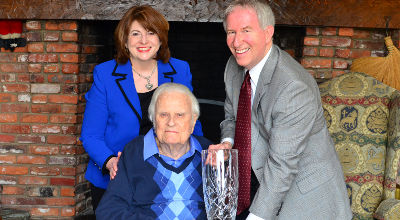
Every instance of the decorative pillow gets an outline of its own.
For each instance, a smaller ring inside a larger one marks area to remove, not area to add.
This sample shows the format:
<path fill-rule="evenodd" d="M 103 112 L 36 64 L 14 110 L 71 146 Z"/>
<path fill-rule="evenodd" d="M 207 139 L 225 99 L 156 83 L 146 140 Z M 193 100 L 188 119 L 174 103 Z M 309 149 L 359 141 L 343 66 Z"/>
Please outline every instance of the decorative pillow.
<path fill-rule="evenodd" d="M 387 133 L 390 97 L 394 89 L 365 74 L 352 72 L 332 79 L 324 83 L 320 84 L 320 89 L 324 114 L 327 121 L 328 128 L 332 138 L 335 143 L 335 147 L 342 165 L 352 210 L 354 214 L 353 219 L 372 219 L 374 213 L 382 199 L 384 185 L 386 148 L 388 137 Z"/>
<path fill-rule="evenodd" d="M 387 199 L 380 204 L 374 215 L 375 218 L 379 220 L 399 220 L 400 218 L 400 200 L 392 199 Z"/>

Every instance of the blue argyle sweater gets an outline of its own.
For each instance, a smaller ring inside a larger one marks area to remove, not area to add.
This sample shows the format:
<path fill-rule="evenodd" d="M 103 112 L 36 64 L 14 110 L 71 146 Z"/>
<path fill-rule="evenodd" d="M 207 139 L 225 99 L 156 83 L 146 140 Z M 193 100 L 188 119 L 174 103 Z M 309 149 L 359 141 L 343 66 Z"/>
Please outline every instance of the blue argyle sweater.
<path fill-rule="evenodd" d="M 118 167 L 117 175 L 115 179 L 111 181 L 96 211 L 96 217 L 98 220 L 105 219 L 135 219 L 139 220 L 154 219 L 173 219 L 177 220 L 196 219 L 206 219 L 205 206 L 204 207 L 201 174 L 201 155 L 199 151 L 195 151 L 193 155 L 185 159 L 179 166 L 175 167 L 166 163 L 157 153 L 144 160 L 143 153 L 143 136 L 139 136 L 132 141 L 125 147 L 119 162 Z M 203 137 L 191 136 L 191 142 L 200 145 L 202 149 L 207 149 L 211 142 Z"/>

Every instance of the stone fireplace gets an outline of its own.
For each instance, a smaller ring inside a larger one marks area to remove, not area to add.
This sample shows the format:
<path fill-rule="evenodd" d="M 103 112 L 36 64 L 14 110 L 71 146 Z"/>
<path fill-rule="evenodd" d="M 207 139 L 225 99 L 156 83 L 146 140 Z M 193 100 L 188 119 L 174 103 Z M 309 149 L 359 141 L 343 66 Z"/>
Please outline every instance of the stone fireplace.
<path fill-rule="evenodd" d="M 24 1 L 8 0 L 0 4 L 0 19 L 17 19 L 23 22 L 22 37 L 26 39 L 26 46 L 16 48 L 12 51 L 1 48 L 0 55 L 0 186 L 0 207 L 27 210 L 33 219 L 71 219 L 91 213 L 89 186 L 84 174 L 88 157 L 79 141 L 80 131 L 85 104 L 84 95 L 92 84 L 92 70 L 96 64 L 114 58 L 113 31 L 123 13 L 132 5 L 149 4 L 162 12 L 170 22 L 169 43 L 172 56 L 189 62 L 193 76 L 194 91 L 201 104 L 201 121 L 203 125 L 205 136 L 215 141 L 219 140 L 219 123 L 223 118 L 223 103 L 225 96 L 223 80 L 224 67 L 230 53 L 225 43 L 225 34 L 221 22 L 222 10 L 230 0 L 186 0 L 164 1 L 160 0 L 136 1 L 110 0 L 104 1 L 84 0 L 38 0 Z M 307 0 L 301 1 L 267 0 L 276 14 L 277 20 L 274 42 L 289 53 L 304 66 L 317 81 L 321 82 L 349 71 L 353 59 L 366 56 L 385 56 L 387 52 L 383 38 L 389 33 L 396 46 L 400 48 L 400 17 L 396 14 L 400 7 L 400 3 L 390 0 L 374 1 L 370 0 L 362 1 L 345 0 L 338 3 L 333 0 Z"/>

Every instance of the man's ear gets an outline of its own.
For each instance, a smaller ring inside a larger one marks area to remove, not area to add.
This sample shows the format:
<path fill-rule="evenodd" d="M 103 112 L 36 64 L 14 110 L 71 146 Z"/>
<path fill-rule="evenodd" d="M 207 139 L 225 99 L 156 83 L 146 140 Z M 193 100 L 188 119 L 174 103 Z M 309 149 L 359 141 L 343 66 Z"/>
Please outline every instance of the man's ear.
<path fill-rule="evenodd" d="M 264 30 L 268 39 L 272 39 L 272 38 L 274 34 L 274 26 L 270 25 L 268 25 Z"/>
<path fill-rule="evenodd" d="M 192 122 L 191 133 L 193 133 L 196 122 L 197 122 L 198 116 L 197 114 L 193 114 L 192 118 Z"/>

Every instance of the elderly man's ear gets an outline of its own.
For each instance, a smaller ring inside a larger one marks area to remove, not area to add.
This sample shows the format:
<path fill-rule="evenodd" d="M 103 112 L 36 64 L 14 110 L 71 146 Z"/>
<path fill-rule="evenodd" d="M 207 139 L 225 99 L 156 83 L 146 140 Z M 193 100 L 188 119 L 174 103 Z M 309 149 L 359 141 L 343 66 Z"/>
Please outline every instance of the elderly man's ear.
<path fill-rule="evenodd" d="M 193 117 L 191 131 L 191 135 L 193 133 L 196 122 L 197 122 L 198 116 L 197 114 L 193 114 Z"/>

